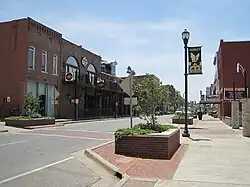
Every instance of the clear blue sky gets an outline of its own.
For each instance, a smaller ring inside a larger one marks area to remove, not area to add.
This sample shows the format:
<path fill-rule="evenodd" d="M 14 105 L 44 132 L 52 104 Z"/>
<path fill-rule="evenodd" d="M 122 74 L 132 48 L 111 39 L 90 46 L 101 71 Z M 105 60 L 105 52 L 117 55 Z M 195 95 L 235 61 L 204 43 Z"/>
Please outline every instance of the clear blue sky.
<path fill-rule="evenodd" d="M 124 75 L 126 71 L 126 67 L 130 65 L 134 68 L 137 74 L 153 73 L 162 79 L 163 83 L 172 84 L 183 93 L 184 91 L 184 78 L 183 45 L 180 34 L 186 27 L 191 33 L 189 45 L 203 45 L 203 63 L 204 75 L 193 76 L 189 78 L 189 100 L 199 100 L 199 89 L 205 91 L 205 87 L 209 85 L 213 82 L 215 68 L 212 64 L 213 58 L 218 47 L 219 39 L 230 40 L 249 40 L 250 36 L 249 28 L 250 4 L 250 0 L 211 0 L 207 1 L 199 0 L 180 0 L 176 1 L 164 0 L 77 0 L 49 0 L 38 1 L 30 0 L 1 0 L 0 13 L 0 21 L 4 21 L 22 17 L 31 17 L 62 33 L 64 37 L 100 55 L 106 60 L 118 60 L 118 75 Z"/>

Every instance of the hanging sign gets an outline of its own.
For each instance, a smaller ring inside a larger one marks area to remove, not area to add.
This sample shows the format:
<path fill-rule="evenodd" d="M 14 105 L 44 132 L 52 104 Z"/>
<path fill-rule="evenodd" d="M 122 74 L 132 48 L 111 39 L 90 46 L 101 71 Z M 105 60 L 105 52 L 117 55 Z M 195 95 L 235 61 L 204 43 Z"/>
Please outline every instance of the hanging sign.
<path fill-rule="evenodd" d="M 188 47 L 188 52 L 189 68 L 189 75 L 202 74 L 202 69 L 201 52 L 201 46 L 197 46 L 199 47 Z"/>

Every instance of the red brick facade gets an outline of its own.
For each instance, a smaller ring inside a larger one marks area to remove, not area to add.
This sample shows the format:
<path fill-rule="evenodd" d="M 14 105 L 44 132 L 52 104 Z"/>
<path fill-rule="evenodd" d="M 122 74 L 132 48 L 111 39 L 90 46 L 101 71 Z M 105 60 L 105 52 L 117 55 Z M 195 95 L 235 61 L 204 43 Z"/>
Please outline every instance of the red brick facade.
<path fill-rule="evenodd" d="M 79 118 L 108 116 L 113 117 L 115 113 L 121 117 L 123 109 L 123 93 L 115 81 L 115 77 L 110 75 L 102 77 L 101 67 L 102 61 L 101 56 L 95 54 L 85 49 L 80 45 L 75 44 L 62 38 L 62 34 L 30 18 L 21 19 L 0 23 L 0 34 L 1 66 L 0 83 L 1 87 L 0 92 L 0 118 L 12 115 L 13 111 L 17 111 L 21 114 L 24 101 L 24 95 L 27 91 L 32 89 L 33 93 L 38 97 L 42 96 L 46 97 L 45 106 L 45 114 L 51 114 L 57 117 L 68 118 L 74 118 L 76 109 L 79 110 Z M 76 86 L 72 83 L 65 83 L 64 76 L 66 71 L 66 62 L 70 56 L 77 62 L 77 69 L 79 70 L 78 79 Z M 89 65 L 94 66 L 95 71 L 93 74 L 93 83 L 90 84 L 87 69 Z M 30 59 L 30 48 L 34 49 L 34 68 L 28 68 L 28 62 Z M 42 72 L 42 61 L 44 61 L 44 52 L 46 53 L 47 71 Z M 97 84 L 97 78 L 105 80 L 105 85 L 101 90 Z M 57 57 L 57 74 L 53 73 L 53 63 L 54 57 Z M 80 100 L 77 106 L 71 100 L 75 97 Z M 87 63 L 82 65 L 82 58 L 87 58 Z M 4 101 L 6 97 L 10 97 L 12 101 L 8 102 Z M 54 96 L 57 89 L 60 93 L 59 97 Z"/>
<path fill-rule="evenodd" d="M 249 56 L 250 50 L 250 41 L 242 41 L 228 42 L 221 40 L 220 43 L 218 52 L 217 57 L 217 65 L 219 84 L 219 90 L 221 102 L 220 109 L 220 115 L 223 116 L 231 116 L 231 105 L 230 101 L 225 101 L 223 97 L 224 90 L 227 89 L 232 89 L 233 87 L 233 83 L 235 80 L 235 87 L 244 89 L 244 77 L 236 72 L 236 64 L 239 63 L 249 72 L 250 68 L 250 54 Z M 250 79 L 250 76 L 247 77 L 247 83 L 249 88 Z"/>

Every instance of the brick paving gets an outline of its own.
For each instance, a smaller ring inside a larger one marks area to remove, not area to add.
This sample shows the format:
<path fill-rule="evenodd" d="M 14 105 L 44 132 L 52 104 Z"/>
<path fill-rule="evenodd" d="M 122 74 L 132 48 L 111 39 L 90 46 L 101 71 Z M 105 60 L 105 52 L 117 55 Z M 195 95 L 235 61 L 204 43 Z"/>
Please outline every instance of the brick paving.
<path fill-rule="evenodd" d="M 124 156 L 122 155 L 114 154 L 115 146 L 114 142 L 106 145 L 93 150 L 96 153 L 111 163 L 119 168 L 119 172 L 128 174 L 132 177 L 150 178 L 155 179 L 162 179 L 160 180 L 168 179 L 172 179 L 173 176 L 183 156 L 188 147 L 188 145 L 186 144 L 182 144 L 173 157 L 169 160 L 146 159 L 136 158 Z"/>

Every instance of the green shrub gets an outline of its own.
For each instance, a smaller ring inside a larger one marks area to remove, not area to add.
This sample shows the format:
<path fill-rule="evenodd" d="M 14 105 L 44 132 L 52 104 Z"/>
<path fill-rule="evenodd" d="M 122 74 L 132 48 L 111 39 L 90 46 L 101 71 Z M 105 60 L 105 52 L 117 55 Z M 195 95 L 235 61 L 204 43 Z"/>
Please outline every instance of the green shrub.
<path fill-rule="evenodd" d="M 26 114 L 31 115 L 37 114 L 39 112 L 40 108 L 39 99 L 36 97 L 30 92 L 26 94 L 25 93 L 24 100 L 24 107 Z"/>
<path fill-rule="evenodd" d="M 118 139 L 124 136 L 133 135 L 145 135 L 153 133 L 160 133 L 166 131 L 170 129 L 174 129 L 177 128 L 176 126 L 167 124 L 167 125 L 158 124 L 158 123 L 154 125 L 151 123 L 144 123 L 146 124 L 141 123 L 141 124 L 136 125 L 132 128 L 127 128 L 119 129 L 115 132 L 115 136 L 117 140 Z"/>
<path fill-rule="evenodd" d="M 119 129 L 115 132 L 115 136 L 117 140 L 118 139 L 124 136 L 133 135 L 144 135 L 158 132 L 153 130 L 147 129 L 141 129 L 137 128 L 139 129 L 129 128 L 122 128 L 124 129 Z"/>
<path fill-rule="evenodd" d="M 171 118 L 174 119 L 185 119 L 185 114 L 176 114 Z M 189 118 L 190 117 L 194 117 L 190 114 L 188 114 L 187 117 Z"/>
<path fill-rule="evenodd" d="M 4 119 L 11 120 L 28 120 L 32 119 L 45 118 L 49 118 L 45 116 L 42 116 L 39 114 L 35 115 L 31 115 L 21 116 L 11 116 Z"/>
<path fill-rule="evenodd" d="M 33 118 L 30 116 L 11 116 L 4 119 L 13 120 L 28 120 Z"/>

